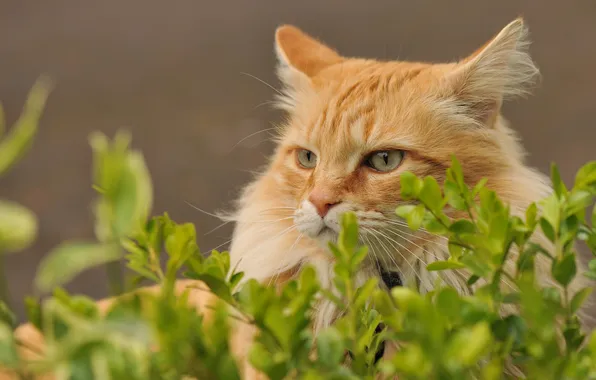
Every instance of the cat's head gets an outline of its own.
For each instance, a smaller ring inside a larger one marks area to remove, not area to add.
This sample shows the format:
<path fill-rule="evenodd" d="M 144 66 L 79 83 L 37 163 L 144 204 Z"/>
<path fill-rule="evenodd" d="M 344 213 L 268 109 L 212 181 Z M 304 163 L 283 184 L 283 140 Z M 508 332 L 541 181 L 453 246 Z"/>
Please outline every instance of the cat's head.
<path fill-rule="evenodd" d="M 461 162 L 467 179 L 471 184 L 483 177 L 493 180 L 509 167 L 521 161 L 521 150 L 499 114 L 504 98 L 524 94 L 529 85 L 536 79 L 538 72 L 527 52 L 526 30 L 522 20 L 518 19 L 509 24 L 495 37 L 467 58 L 457 62 L 440 64 L 348 58 L 292 26 L 281 26 L 276 33 L 276 49 L 279 59 L 279 75 L 284 85 L 284 94 L 280 99 L 280 105 L 288 114 L 288 121 L 280 136 L 270 171 L 278 178 L 279 185 L 296 206 L 294 222 L 299 232 L 324 243 L 335 237 L 339 229 L 340 215 L 346 211 L 355 211 L 363 232 L 382 232 L 400 227 L 394 217 L 394 210 L 400 203 L 400 174 L 408 170 L 419 176 L 431 175 L 441 181 L 454 153 Z"/>

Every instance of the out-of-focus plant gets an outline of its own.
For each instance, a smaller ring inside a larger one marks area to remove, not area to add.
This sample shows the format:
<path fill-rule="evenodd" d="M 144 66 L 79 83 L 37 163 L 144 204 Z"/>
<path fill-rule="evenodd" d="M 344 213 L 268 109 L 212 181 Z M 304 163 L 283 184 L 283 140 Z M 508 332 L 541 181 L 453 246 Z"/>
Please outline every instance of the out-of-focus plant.
<path fill-rule="evenodd" d="M 439 284 L 435 291 L 424 295 L 411 288 L 397 287 L 388 292 L 379 288 L 375 278 L 357 287 L 354 278 L 367 255 L 367 248 L 360 243 L 355 215 L 344 214 L 339 241 L 329 247 L 335 261 L 334 291 L 320 287 L 314 268 L 304 267 L 296 278 L 275 289 L 251 279 L 239 286 L 244 274 L 235 272 L 227 253 L 214 251 L 206 257 L 199 251 L 194 224 L 173 222 L 167 214 L 150 217 L 152 198 L 151 180 L 141 154 L 129 148 L 130 137 L 120 133 L 112 140 L 96 133 L 91 139 L 94 155 L 96 241 L 66 242 L 48 254 L 39 268 L 35 284 L 41 291 L 53 290 L 53 295 L 41 303 L 31 298 L 27 301 L 29 320 L 43 332 L 47 346 L 41 357 L 32 362 L 17 355 L 18 340 L 13 337 L 11 314 L 6 307 L 0 308 L 0 364 L 23 374 L 55 372 L 60 379 L 239 379 L 242 372 L 231 351 L 231 328 L 240 324 L 252 325 L 257 332 L 250 348 L 249 361 L 270 379 L 369 379 L 398 377 L 402 379 L 502 379 L 517 376 L 509 370 L 514 366 L 531 379 L 596 379 L 596 333 L 580 330 L 577 313 L 591 291 L 591 286 L 572 294 L 568 286 L 577 275 L 596 279 L 596 259 L 591 260 L 588 271 L 581 273 L 576 265 L 575 243 L 585 244 L 596 253 L 596 210 L 590 208 L 596 194 L 596 161 L 581 168 L 571 189 L 565 187 L 555 166 L 551 172 L 555 192 L 538 205 L 531 205 L 523 218 L 511 214 L 508 207 L 482 182 L 471 188 L 467 186 L 459 163 L 454 159 L 442 187 L 431 177 L 422 179 L 406 172 L 402 178 L 402 196 L 412 204 L 398 208 L 397 214 L 407 220 L 413 230 L 422 229 L 447 237 L 451 256 L 447 261 L 430 263 L 428 270 L 467 270 L 469 286 L 478 285 L 472 295 L 460 295 L 455 289 Z M 102 264 L 119 262 L 122 258 L 131 272 L 141 279 L 161 285 L 158 293 L 139 292 L 120 297 L 104 316 L 92 299 L 68 293 L 59 287 L 84 270 Z M 212 318 L 203 318 L 185 296 L 175 294 L 176 279 L 181 276 L 202 281 L 203 291 L 215 294 L 220 301 L 209 310 Z M 313 335 L 313 315 L 322 299 L 343 311 L 334 325 Z M 546 287 L 536 281 L 535 256 L 544 255 L 551 263 L 551 276 L 559 287 Z M 375 360 L 386 341 L 399 344 L 396 353 L 387 360 Z M 539 228 L 556 247 L 551 251 L 531 238 Z M 446 206 L 462 211 L 468 217 L 454 220 L 445 214 Z M 516 265 L 511 268 L 503 264 L 516 251 Z M 518 306 L 505 310 L 502 305 Z"/>
<path fill-rule="evenodd" d="M 28 95 L 23 111 L 18 119 L 11 128 L 7 129 L 3 108 L 0 103 L 0 178 L 10 170 L 24 155 L 32 145 L 46 101 L 51 89 L 51 84 L 48 78 L 42 77 L 37 81 Z M 15 202 L 0 198 L 0 301 L 8 303 L 8 294 L 4 269 L 4 254 L 15 252 L 25 249 L 35 240 L 37 232 L 37 218 L 29 209 Z"/>

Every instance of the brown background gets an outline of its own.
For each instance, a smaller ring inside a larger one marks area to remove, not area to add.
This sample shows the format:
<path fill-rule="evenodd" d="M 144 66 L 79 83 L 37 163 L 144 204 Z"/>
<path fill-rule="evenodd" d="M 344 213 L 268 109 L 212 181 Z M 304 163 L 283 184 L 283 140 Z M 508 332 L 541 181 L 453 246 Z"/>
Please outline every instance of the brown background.
<path fill-rule="evenodd" d="M 551 161 L 559 162 L 567 182 L 582 163 L 596 157 L 594 150 L 596 131 L 593 111 L 596 100 L 596 2 L 549 0 L 432 1 L 248 0 L 243 1 L 73 0 L 1 0 L 0 5 L 0 97 L 11 121 L 16 118 L 29 88 L 40 73 L 50 73 L 57 82 L 32 151 L 18 167 L 0 181 L 0 197 L 16 200 L 33 209 L 40 217 L 40 236 L 34 248 L 6 258 L 13 299 L 18 300 L 30 292 L 35 269 L 43 255 L 64 239 L 92 238 L 90 171 L 89 131 L 100 130 L 110 134 L 123 126 L 133 131 L 134 145 L 145 153 L 156 187 L 155 212 L 169 211 L 177 221 L 195 221 L 204 251 L 227 241 L 231 228 L 223 228 L 204 237 L 203 233 L 218 225 L 218 221 L 191 209 L 184 200 L 210 211 L 226 206 L 272 148 L 263 132 L 234 145 L 248 135 L 271 126 L 281 116 L 262 103 L 272 99 L 272 89 L 241 73 L 245 72 L 277 85 L 274 74 L 273 31 L 280 23 L 293 23 L 328 42 L 346 55 L 419 60 L 451 60 L 469 54 L 520 13 L 526 17 L 534 42 L 531 51 L 545 78 L 533 97 L 506 105 L 505 113 L 524 139 L 531 164 L 546 172 Z M 77 278 L 68 288 L 96 297 L 107 294 L 104 272 L 99 268 Z M 16 309 L 22 315 L 21 302 Z"/>

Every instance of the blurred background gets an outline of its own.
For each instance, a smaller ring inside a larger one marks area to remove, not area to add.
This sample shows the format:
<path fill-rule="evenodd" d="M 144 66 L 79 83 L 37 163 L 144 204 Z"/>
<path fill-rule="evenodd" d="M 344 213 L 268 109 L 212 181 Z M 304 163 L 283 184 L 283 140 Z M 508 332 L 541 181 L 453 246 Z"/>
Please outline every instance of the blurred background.
<path fill-rule="evenodd" d="M 544 77 L 532 98 L 505 105 L 505 114 L 523 137 L 530 164 L 547 173 L 551 160 L 558 163 L 568 183 L 580 165 L 595 157 L 596 125 L 593 114 L 596 103 L 596 2 L 592 0 L 409 1 L 303 0 L 293 2 L 269 0 L 236 1 L 80 0 L 1 0 L 0 5 L 0 95 L 10 123 L 17 118 L 30 87 L 41 73 L 49 73 L 58 83 L 49 100 L 33 150 L 0 183 L 0 197 L 15 200 L 32 209 L 40 217 L 40 235 L 35 247 L 6 259 L 13 302 L 19 315 L 23 316 L 22 297 L 29 293 L 38 262 L 49 250 L 63 240 L 93 238 L 90 202 L 94 196 L 91 186 L 91 154 L 87 139 L 90 132 L 98 129 L 110 135 L 120 128 L 132 130 L 134 147 L 143 150 L 156 187 L 155 213 L 169 212 L 176 221 L 193 221 L 197 227 L 200 247 L 205 251 L 218 246 L 225 248 L 231 232 L 230 225 L 204 236 L 220 222 L 190 207 L 185 200 L 209 212 L 227 207 L 272 149 L 266 130 L 282 116 L 267 104 L 273 97 L 273 90 L 245 72 L 277 87 L 274 71 L 273 34 L 277 25 L 291 22 L 336 48 L 345 55 L 389 59 L 451 61 L 473 52 L 519 14 L 526 18 L 533 42 L 531 52 Z M 96 298 L 108 293 L 104 270 L 96 269 L 78 277 L 67 288 Z"/>

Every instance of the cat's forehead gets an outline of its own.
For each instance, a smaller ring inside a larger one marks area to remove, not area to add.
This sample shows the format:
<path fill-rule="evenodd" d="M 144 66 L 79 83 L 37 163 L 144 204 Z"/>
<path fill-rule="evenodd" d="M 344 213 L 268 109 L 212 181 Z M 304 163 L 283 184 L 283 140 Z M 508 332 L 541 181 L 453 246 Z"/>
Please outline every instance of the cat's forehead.
<path fill-rule="evenodd" d="M 364 150 L 378 148 L 382 145 L 406 145 L 412 142 L 412 115 L 424 113 L 424 98 L 426 93 L 432 89 L 434 76 L 430 69 L 430 65 L 400 62 L 356 61 L 355 63 L 338 65 L 322 72 L 316 79 L 317 89 L 316 93 L 307 94 L 297 107 L 294 119 L 292 138 L 307 147 L 321 149 L 325 146 L 327 151 L 335 150 L 339 153 L 354 150 Z"/>

